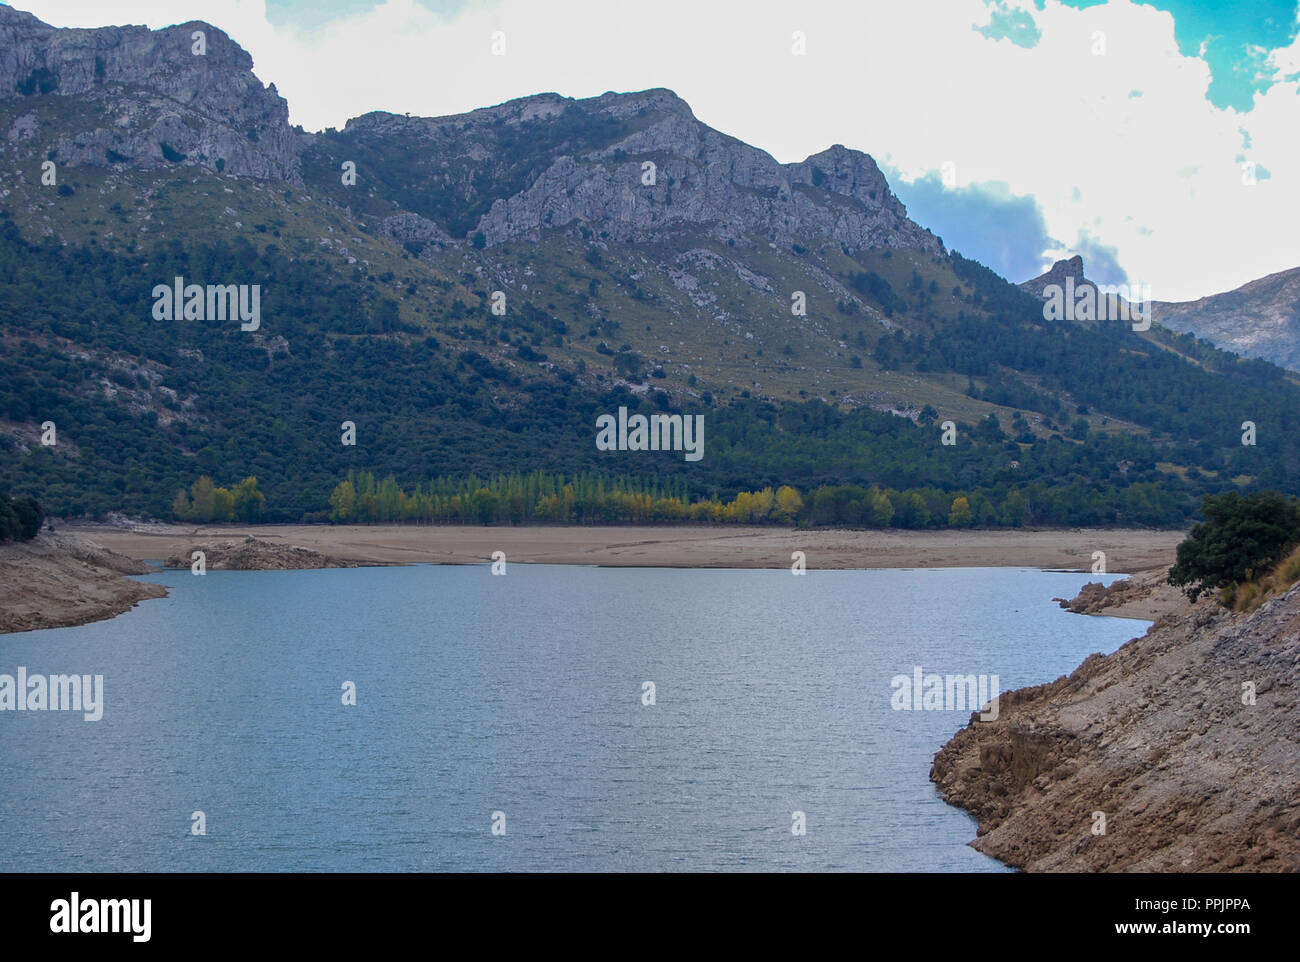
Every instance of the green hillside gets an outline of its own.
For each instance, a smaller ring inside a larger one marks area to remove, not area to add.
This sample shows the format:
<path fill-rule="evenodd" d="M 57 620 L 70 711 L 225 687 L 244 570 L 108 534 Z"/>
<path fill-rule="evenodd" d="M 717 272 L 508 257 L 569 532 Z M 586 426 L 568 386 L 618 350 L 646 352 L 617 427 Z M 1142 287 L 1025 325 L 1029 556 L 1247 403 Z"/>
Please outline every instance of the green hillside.
<path fill-rule="evenodd" d="M 485 128 L 491 163 L 468 165 L 450 140 L 444 162 L 388 130 L 318 134 L 302 153 L 306 186 L 233 177 L 181 163 L 145 171 L 126 164 L 60 168 L 57 186 L 40 184 L 46 140 L 10 145 L 20 175 L 0 179 L 0 449 L 0 485 L 37 496 L 52 515 L 122 511 L 171 518 L 176 493 L 205 475 L 227 488 L 255 475 L 268 521 L 329 517 L 331 495 L 349 471 L 390 476 L 403 491 L 473 475 L 485 490 L 507 490 L 509 475 L 604 476 L 630 490 L 669 484 L 687 503 L 789 485 L 801 492 L 805 523 L 872 523 L 870 487 L 927 500 L 927 524 L 948 524 L 943 506 L 968 494 L 977 523 L 1184 524 L 1203 493 L 1258 484 L 1300 494 L 1300 387 L 1282 371 L 1158 329 L 1143 335 L 1116 325 L 1044 321 L 1040 302 L 962 256 L 889 246 L 854 250 L 820 236 L 783 246 L 756 232 L 723 238 L 707 225 L 673 222 L 645 237 L 620 239 L 595 220 L 483 245 L 471 229 L 499 197 L 525 189 L 558 155 L 599 153 L 656 118 L 619 120 L 571 109 L 529 131 Z M 706 457 L 692 464 L 676 452 L 596 451 L 595 417 L 619 409 L 706 415 Z M 180 275 L 187 283 L 260 285 L 262 325 L 248 333 L 235 322 L 154 320 L 152 290 Z M 53 94 L 0 102 L 0 125 L 33 110 L 48 134 L 86 121 L 87 103 Z M 399 241 L 383 220 L 403 212 L 427 217 L 446 236 L 427 242 Z M 859 202 L 809 185 L 800 189 L 828 208 Z M 816 490 L 838 487 L 838 509 L 814 512 Z M 345 156 L 359 162 L 358 186 L 343 186 L 337 172 Z M 941 445 L 941 421 L 958 423 L 956 445 Z M 1258 444 L 1242 446 L 1242 421 L 1258 424 Z M 340 444 L 343 421 L 356 423 L 356 446 Z M 43 422 L 56 423 L 58 444 L 40 444 Z M 481 520 L 533 520 L 532 508 L 516 518 L 503 511 Z"/>

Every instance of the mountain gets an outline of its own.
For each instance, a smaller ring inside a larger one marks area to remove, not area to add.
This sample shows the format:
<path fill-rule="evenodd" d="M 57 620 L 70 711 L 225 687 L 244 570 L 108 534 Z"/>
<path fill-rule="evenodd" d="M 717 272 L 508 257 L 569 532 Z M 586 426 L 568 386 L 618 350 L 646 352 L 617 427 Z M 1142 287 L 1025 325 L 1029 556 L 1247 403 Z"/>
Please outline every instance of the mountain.
<path fill-rule="evenodd" d="M 37 113 L 20 113 L 7 127 L 8 142 L 40 142 L 48 147 L 48 159 L 62 165 L 101 166 L 115 163 L 148 169 L 184 162 L 235 175 L 299 182 L 297 139 L 288 124 L 288 106 L 271 85 L 264 88 L 252 73 L 252 57 L 219 29 L 197 21 L 156 31 L 143 27 L 113 27 L 97 29 L 55 29 L 23 11 L 4 5 L 0 10 L 0 97 L 19 100 L 55 94 L 77 107 L 64 113 L 55 129 L 42 129 Z M 194 32 L 203 32 L 205 53 L 194 54 Z"/>
<path fill-rule="evenodd" d="M 1064 287 L 1068 281 L 1076 287 L 1093 284 L 1084 277 L 1084 263 L 1081 256 L 1077 255 L 1070 258 L 1059 260 L 1045 273 L 1020 284 L 1022 289 L 1038 297 L 1044 297 L 1046 289 L 1051 286 Z"/>
<path fill-rule="evenodd" d="M 1149 327 L 1150 305 L 1142 290 L 1130 290 L 1128 284 L 1110 286 L 1097 284 L 1085 276 L 1082 256 L 1076 255 L 1068 259 L 1057 260 L 1045 274 L 1019 284 L 1021 289 L 1049 302 L 1048 316 L 1062 316 L 1087 323 L 1097 320 L 1124 320 L 1142 330 Z"/>
<path fill-rule="evenodd" d="M 1170 303 L 1156 302 L 1153 306 L 1154 315 L 1163 326 L 1203 338 L 1226 350 L 1246 356 L 1260 358 L 1294 371 L 1300 371 L 1300 267 L 1259 278 L 1229 292 L 1208 296 L 1195 301 Z"/>
<path fill-rule="evenodd" d="M 767 154 L 696 121 L 688 105 L 670 91 L 660 89 L 577 100 L 546 93 L 458 116 L 425 119 L 374 112 L 348 122 L 343 132 L 311 137 L 305 158 L 318 189 L 333 188 L 341 162 L 352 156 L 373 185 L 359 209 L 382 215 L 386 206 L 423 215 L 458 239 L 466 240 L 476 231 L 488 247 L 516 238 L 540 239 L 542 231 L 582 223 L 601 223 L 612 240 L 637 242 L 678 230 L 702 226 L 715 241 L 745 243 L 755 233 L 785 248 L 798 241 L 834 243 L 852 252 L 888 246 L 941 254 L 942 243 L 910 220 L 871 157 L 837 145 L 798 164 L 781 165 Z"/>
<path fill-rule="evenodd" d="M 1227 293 L 1212 295 L 1190 302 L 1150 302 L 1152 320 L 1166 329 L 1203 339 L 1224 350 L 1246 357 L 1261 359 L 1292 371 L 1300 371 L 1300 267 L 1266 276 Z M 1082 257 L 1077 256 L 1055 262 L 1049 271 L 1020 285 L 1023 290 L 1042 298 L 1049 284 L 1064 287 L 1068 278 L 1076 289 L 1095 285 L 1085 277 Z"/>
<path fill-rule="evenodd" d="M 1202 492 L 1255 483 L 1300 490 L 1300 378 L 1161 329 L 1135 333 L 1124 324 L 1045 321 L 1040 300 L 958 253 L 909 218 L 870 155 L 838 145 L 791 165 L 698 122 L 685 102 L 663 88 L 576 100 L 546 93 L 451 117 L 419 118 L 376 112 L 314 134 L 288 125 L 286 103 L 255 77 L 251 58 L 216 27 L 198 21 L 153 32 L 136 26 L 60 31 L 7 6 L 0 13 L 0 485 L 39 492 L 55 514 L 127 510 L 167 517 L 190 502 L 175 495 L 205 474 L 231 488 L 256 475 L 271 519 L 339 516 L 330 494 L 350 470 L 395 477 L 386 494 L 357 492 L 357 517 L 401 517 L 436 478 L 481 520 L 528 520 L 533 509 L 489 476 L 535 472 L 618 475 L 619 490 L 724 497 L 789 484 L 803 492 L 806 523 L 940 525 L 953 522 L 972 523 L 1184 523 Z M 696 464 L 675 453 L 597 451 L 594 418 L 618 410 L 707 415 L 707 454 Z M 257 323 L 216 316 L 171 320 L 156 298 L 181 283 L 258 289 Z M 1243 447 L 1240 424 L 1255 418 L 1271 443 Z M 958 428 L 953 446 L 939 443 L 947 420 Z M 355 424 L 356 445 L 341 444 L 344 421 Z M 42 444 L 46 422 L 57 425 L 57 445 Z M 243 506 L 261 504 L 242 486 Z"/>

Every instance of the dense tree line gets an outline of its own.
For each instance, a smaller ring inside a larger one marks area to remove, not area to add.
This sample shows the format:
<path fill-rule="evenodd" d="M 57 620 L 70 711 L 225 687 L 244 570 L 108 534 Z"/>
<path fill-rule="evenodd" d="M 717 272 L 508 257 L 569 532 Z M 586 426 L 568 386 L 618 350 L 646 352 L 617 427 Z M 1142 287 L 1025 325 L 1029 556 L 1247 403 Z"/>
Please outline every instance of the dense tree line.
<path fill-rule="evenodd" d="M 172 503 L 171 514 L 174 519 L 201 522 L 201 523 L 235 521 L 255 523 L 261 520 L 266 501 L 265 496 L 258 490 L 256 477 L 246 477 L 231 489 L 216 486 L 208 475 L 203 475 L 188 490 L 179 489 Z"/>
<path fill-rule="evenodd" d="M 1102 492 L 1082 484 L 1071 486 L 1032 484 L 1022 488 L 1005 486 L 953 492 L 934 487 L 900 490 L 888 487 L 848 485 L 822 486 L 806 494 L 787 484 L 737 493 L 730 499 L 714 496 L 691 497 L 684 480 L 648 479 L 592 474 L 569 476 L 541 472 L 504 474 L 490 477 L 441 477 L 405 490 L 392 475 L 378 480 L 372 472 L 352 472 L 331 491 L 329 510 L 305 518 L 343 523 L 508 524 L 599 524 L 620 523 L 787 524 L 808 527 L 893 528 L 918 529 L 944 527 L 1051 525 L 1105 525 L 1120 522 L 1154 526 L 1178 524 L 1186 519 L 1185 507 L 1160 485 L 1147 483 Z"/>

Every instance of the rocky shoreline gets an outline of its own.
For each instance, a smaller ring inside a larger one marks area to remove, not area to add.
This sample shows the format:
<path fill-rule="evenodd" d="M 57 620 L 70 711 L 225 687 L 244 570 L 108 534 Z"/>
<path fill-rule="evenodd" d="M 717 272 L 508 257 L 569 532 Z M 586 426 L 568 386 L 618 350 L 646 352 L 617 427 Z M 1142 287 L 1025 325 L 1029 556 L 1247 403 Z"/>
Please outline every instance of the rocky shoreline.
<path fill-rule="evenodd" d="M 997 721 L 981 722 L 977 715 L 937 753 L 930 775 L 944 799 L 978 819 L 976 849 L 1025 871 L 1300 871 L 1300 711 L 1296 704 L 1297 667 L 1300 663 L 1300 589 L 1299 585 L 1248 616 L 1233 614 L 1208 599 L 1163 616 L 1148 632 L 1108 656 L 1092 655 L 1074 672 L 1051 683 L 1002 694 Z M 1107 597 L 1131 602 L 1138 587 L 1120 582 L 1110 593 L 1080 592 L 1079 610 L 1105 611 Z"/>
<path fill-rule="evenodd" d="M 1099 582 L 1087 582 L 1073 599 L 1053 599 L 1063 608 L 1079 614 L 1100 615 L 1155 621 L 1168 615 L 1183 612 L 1187 606 L 1187 599 L 1180 590 L 1167 583 L 1168 566 L 1139 572 L 1106 586 Z"/>
<path fill-rule="evenodd" d="M 44 531 L 30 542 L 0 543 L 0 634 L 80 625 L 115 617 L 144 600 L 167 596 L 167 589 L 158 583 L 133 581 L 124 576 L 157 573 L 160 567 L 109 549 L 78 533 Z M 165 560 L 163 568 L 191 568 L 193 551 L 204 551 L 206 568 L 216 570 L 289 570 L 356 567 L 384 562 L 363 562 L 336 557 L 298 546 L 271 543 L 252 537 L 232 539 L 195 541 L 191 547 Z"/>
<path fill-rule="evenodd" d="M 162 585 L 131 580 L 124 576 L 158 572 L 156 567 L 106 549 L 85 538 L 74 535 L 43 532 L 31 541 L 0 544 L 0 633 L 17 632 L 79 625 L 114 617 L 146 599 L 163 597 L 168 593 Z"/>
<path fill-rule="evenodd" d="M 194 561 L 194 552 L 202 552 L 205 568 L 216 570 L 294 570 L 359 567 L 362 563 L 336 557 L 298 546 L 271 543 L 252 536 L 242 538 L 192 544 L 190 548 L 173 555 L 162 563 L 165 568 L 191 568 Z"/>

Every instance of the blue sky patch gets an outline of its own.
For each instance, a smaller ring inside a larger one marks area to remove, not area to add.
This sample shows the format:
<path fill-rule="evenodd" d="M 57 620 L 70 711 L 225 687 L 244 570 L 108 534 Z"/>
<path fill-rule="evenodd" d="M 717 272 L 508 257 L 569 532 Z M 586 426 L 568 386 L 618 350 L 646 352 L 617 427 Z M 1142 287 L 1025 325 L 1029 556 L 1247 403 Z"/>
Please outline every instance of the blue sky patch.
<path fill-rule="evenodd" d="M 1266 64 L 1268 51 L 1291 45 L 1297 34 L 1297 0 L 1135 0 L 1140 4 L 1170 13 L 1174 18 L 1176 42 L 1182 55 L 1203 58 L 1210 68 L 1212 79 L 1207 95 L 1208 101 L 1223 110 L 1230 107 L 1242 112 L 1252 109 L 1254 93 L 1268 90 L 1272 83 Z M 1065 6 L 1083 10 L 1098 5 L 1098 0 L 1061 0 Z"/>
<path fill-rule="evenodd" d="M 1041 32 L 1031 16 L 1026 11 L 1010 8 L 999 2 L 995 2 L 990 23 L 984 27 L 976 28 L 978 32 L 991 39 L 1008 39 L 1017 45 L 1026 48 L 1033 48 L 1041 37 Z"/>

